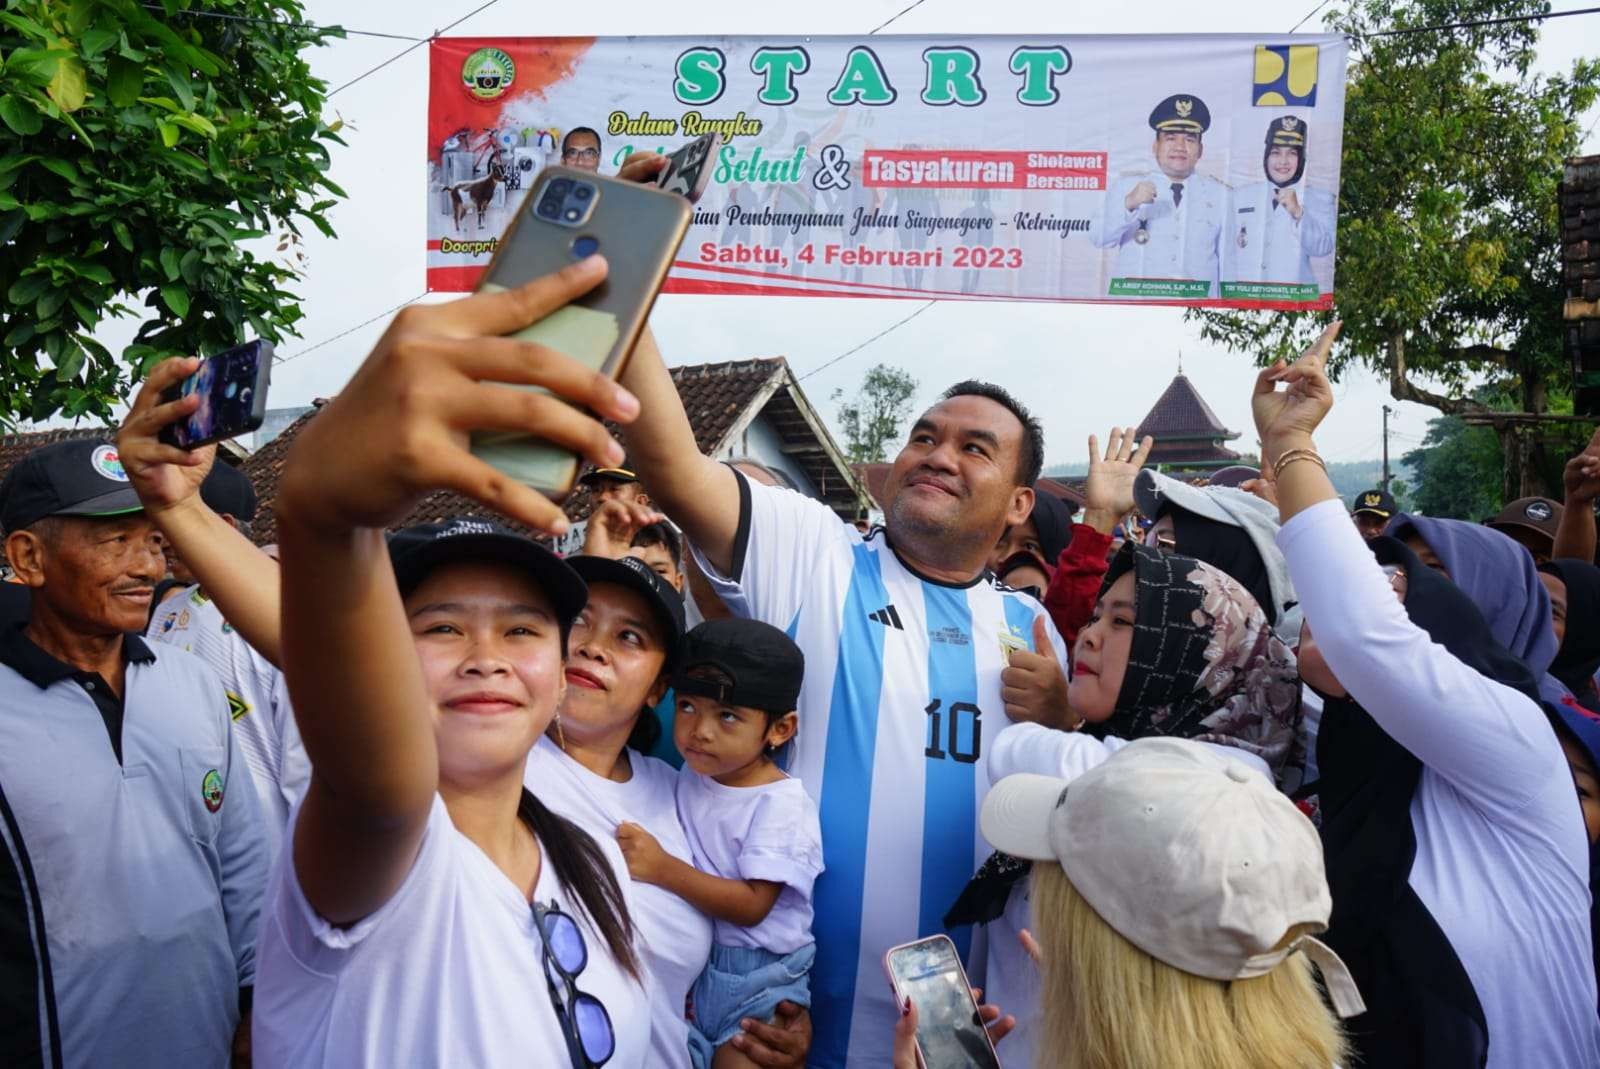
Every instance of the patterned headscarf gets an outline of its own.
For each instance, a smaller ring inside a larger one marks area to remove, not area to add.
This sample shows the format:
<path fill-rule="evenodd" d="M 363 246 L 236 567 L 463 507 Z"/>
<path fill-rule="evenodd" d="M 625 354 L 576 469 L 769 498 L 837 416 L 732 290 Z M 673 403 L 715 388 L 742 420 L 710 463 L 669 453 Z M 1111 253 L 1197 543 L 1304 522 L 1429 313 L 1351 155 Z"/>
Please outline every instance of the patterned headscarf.
<path fill-rule="evenodd" d="M 1090 728 L 1095 735 L 1134 739 L 1152 736 L 1174 736 L 1236 747 L 1257 755 L 1277 775 L 1283 771 L 1293 745 L 1300 716 L 1300 689 L 1297 662 L 1292 652 L 1275 635 L 1256 599 L 1232 577 L 1197 559 L 1127 542 L 1107 573 L 1104 590 L 1129 570 L 1135 573 L 1135 625 L 1126 673 L 1111 718 Z"/>

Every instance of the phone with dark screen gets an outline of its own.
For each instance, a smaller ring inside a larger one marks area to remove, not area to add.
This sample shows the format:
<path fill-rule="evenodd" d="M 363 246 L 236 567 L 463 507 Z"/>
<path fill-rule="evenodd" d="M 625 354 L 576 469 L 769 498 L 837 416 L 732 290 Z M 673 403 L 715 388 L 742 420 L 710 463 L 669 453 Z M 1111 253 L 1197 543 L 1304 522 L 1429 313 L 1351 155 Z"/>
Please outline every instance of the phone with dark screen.
<path fill-rule="evenodd" d="M 255 340 L 205 359 L 198 370 L 164 393 L 163 401 L 171 402 L 196 393 L 201 397 L 199 407 L 185 419 L 169 425 L 160 432 L 160 440 L 187 450 L 229 439 L 257 430 L 264 420 L 274 347 L 266 340 Z"/>

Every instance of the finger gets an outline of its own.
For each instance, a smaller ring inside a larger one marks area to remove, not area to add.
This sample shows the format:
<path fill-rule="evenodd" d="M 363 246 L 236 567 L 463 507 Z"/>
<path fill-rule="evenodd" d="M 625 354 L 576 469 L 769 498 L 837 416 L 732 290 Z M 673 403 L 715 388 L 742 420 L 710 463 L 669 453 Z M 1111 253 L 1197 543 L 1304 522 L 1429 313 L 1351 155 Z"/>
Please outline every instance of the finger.
<path fill-rule="evenodd" d="M 893 1054 L 893 1064 L 896 1069 L 914 1069 L 916 1062 L 916 1047 L 915 1038 L 918 1019 L 917 1009 L 909 995 L 902 1004 L 900 1018 L 896 1024 Z"/>
<path fill-rule="evenodd" d="M 142 386 L 130 411 L 130 415 L 143 407 L 152 406 L 157 402 L 163 392 L 197 371 L 202 361 L 194 357 L 172 357 L 161 362 L 153 368 Z"/>
<path fill-rule="evenodd" d="M 142 411 L 136 421 L 132 412 L 125 426 L 137 435 L 144 437 L 154 437 L 160 430 L 189 416 L 198 408 L 202 397 L 196 392 L 173 401 L 157 404 Z"/>
<path fill-rule="evenodd" d="M 619 168 L 618 177 L 627 181 L 647 181 L 653 179 L 668 166 L 668 157 L 664 154 L 646 151 L 632 153 Z"/>
<path fill-rule="evenodd" d="M 571 357 L 547 346 L 506 337 L 474 338 L 468 346 L 465 342 L 425 341 L 417 343 L 429 349 L 436 348 L 464 374 L 480 381 L 542 387 L 564 399 L 588 408 L 605 418 L 629 423 L 638 415 L 639 403 L 631 393 L 606 375 Z"/>
<path fill-rule="evenodd" d="M 1088 446 L 1090 461 L 1091 465 L 1100 458 L 1099 445 L 1097 435 L 1091 434 L 1088 438 Z"/>
<path fill-rule="evenodd" d="M 137 465 L 151 465 L 170 464 L 187 467 L 196 467 L 204 465 L 210 459 L 203 450 L 190 451 L 163 443 L 153 438 L 141 438 L 133 450 L 121 449 L 120 454 L 124 462 L 131 462 Z"/>
<path fill-rule="evenodd" d="M 596 254 L 516 288 L 496 291 L 482 291 L 463 299 L 438 305 L 422 306 L 410 314 L 428 323 L 429 329 L 461 337 L 509 334 L 533 323 L 595 287 L 606 277 L 608 266 L 603 256 Z"/>
<path fill-rule="evenodd" d="M 1253 390 L 1253 396 L 1271 395 L 1275 393 L 1278 379 L 1286 366 L 1281 359 L 1261 371 L 1256 378 Z"/>
<path fill-rule="evenodd" d="M 483 383 L 444 399 L 447 418 L 459 429 L 477 431 L 517 431 L 530 433 L 543 440 L 578 453 L 601 468 L 623 461 L 624 452 L 602 423 L 561 400 L 543 393 Z"/>
<path fill-rule="evenodd" d="M 1019 942 L 1032 961 L 1037 965 L 1042 964 L 1042 949 L 1029 929 L 1024 928 L 1018 934 Z"/>
<path fill-rule="evenodd" d="M 571 527 L 562 510 L 547 498 L 457 446 L 451 445 L 430 454 L 425 469 L 417 473 L 417 478 L 426 489 L 453 490 L 538 531 L 551 534 L 564 534 Z"/>
<path fill-rule="evenodd" d="M 1131 459 L 1131 463 L 1142 468 L 1145 464 L 1153 449 L 1156 440 L 1151 436 L 1147 435 L 1140 441 L 1138 449 Z"/>
<path fill-rule="evenodd" d="M 1054 647 L 1049 634 L 1049 627 L 1045 615 L 1035 616 L 1033 627 L 1033 637 L 1036 653 L 1043 655 L 1046 651 L 1053 651 Z"/>
<path fill-rule="evenodd" d="M 1306 352 L 1305 356 L 1310 357 L 1320 363 L 1325 362 L 1333 344 L 1342 328 L 1342 320 L 1335 319 L 1321 333 L 1318 338 Z"/>
<path fill-rule="evenodd" d="M 992 1043 L 997 1043 L 1013 1031 L 1016 1026 L 1016 1018 L 1010 1015 L 1006 1015 L 987 1025 L 987 1029 Z"/>

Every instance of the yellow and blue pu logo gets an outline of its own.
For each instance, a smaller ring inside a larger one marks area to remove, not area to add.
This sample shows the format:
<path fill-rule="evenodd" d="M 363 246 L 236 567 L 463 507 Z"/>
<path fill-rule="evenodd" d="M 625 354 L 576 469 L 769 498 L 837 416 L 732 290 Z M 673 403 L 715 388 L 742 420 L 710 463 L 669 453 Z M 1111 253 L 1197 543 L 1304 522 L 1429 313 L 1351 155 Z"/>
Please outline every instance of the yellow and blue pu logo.
<path fill-rule="evenodd" d="M 1315 106 L 1318 78 L 1318 45 L 1257 45 L 1255 49 L 1252 97 L 1254 106 Z"/>

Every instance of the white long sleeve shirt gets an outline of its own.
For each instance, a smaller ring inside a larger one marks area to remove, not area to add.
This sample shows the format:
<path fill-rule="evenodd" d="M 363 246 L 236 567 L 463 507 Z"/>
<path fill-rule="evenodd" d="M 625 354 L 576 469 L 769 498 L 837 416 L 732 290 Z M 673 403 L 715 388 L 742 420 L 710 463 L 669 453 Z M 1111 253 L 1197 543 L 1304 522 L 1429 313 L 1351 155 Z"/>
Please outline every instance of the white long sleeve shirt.
<path fill-rule="evenodd" d="M 1591 941 L 1588 846 L 1571 774 L 1546 715 L 1531 698 L 1474 672 L 1412 623 L 1339 501 L 1329 499 L 1291 518 L 1277 535 L 1303 608 L 1328 667 L 1374 720 L 1424 765 L 1410 811 L 1417 847 L 1409 884 L 1439 924 L 1473 983 L 1488 1025 L 1488 1069 L 1576 1069 L 1600 1065 L 1600 1032 Z"/>

